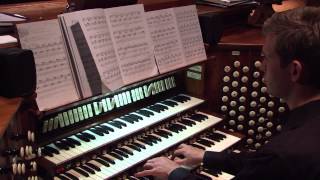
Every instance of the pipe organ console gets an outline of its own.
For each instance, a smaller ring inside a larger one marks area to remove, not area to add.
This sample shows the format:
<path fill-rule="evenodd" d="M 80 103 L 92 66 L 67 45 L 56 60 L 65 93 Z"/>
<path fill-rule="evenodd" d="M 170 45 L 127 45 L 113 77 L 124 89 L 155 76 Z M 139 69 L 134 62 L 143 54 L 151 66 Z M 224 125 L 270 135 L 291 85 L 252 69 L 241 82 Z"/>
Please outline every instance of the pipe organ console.
<path fill-rule="evenodd" d="M 223 119 L 218 116 L 200 110 L 206 100 L 186 94 L 182 75 L 178 73 L 134 84 L 109 94 L 94 97 L 42 113 L 35 118 L 22 119 L 29 122 L 23 124 L 23 131 L 27 134 L 7 133 L 11 140 L 22 139 L 27 139 L 20 148 L 6 149 L 2 151 L 2 156 L 11 156 L 10 161 L 11 165 L 1 171 L 9 172 L 17 179 L 38 179 L 38 177 L 45 179 L 67 180 L 72 179 L 129 179 L 147 159 L 161 155 L 169 155 L 180 143 L 187 143 L 199 148 L 214 151 L 222 151 L 238 142 L 242 139 L 216 129 Z"/>
<path fill-rule="evenodd" d="M 269 95 L 263 81 L 263 74 L 259 69 L 261 65 L 261 44 L 255 42 L 250 44 L 225 43 L 223 38 L 221 43 L 212 50 L 208 50 L 208 55 L 214 58 L 201 66 L 201 77 L 191 80 L 184 71 L 179 71 L 131 85 L 114 92 L 93 97 L 76 102 L 44 112 L 39 112 L 33 96 L 25 99 L 0 142 L 0 179 L 26 179 L 30 180 L 43 179 L 68 180 L 79 179 L 139 179 L 132 175 L 141 169 L 141 165 L 148 159 L 160 155 L 170 156 L 175 148 L 182 143 L 186 143 L 201 149 L 212 151 L 220 151 L 229 150 L 243 138 L 237 134 L 245 134 L 244 146 L 240 146 L 241 150 L 255 150 L 267 142 L 272 136 L 280 131 L 282 122 L 278 120 L 278 116 L 287 110 L 285 103 L 281 100 Z M 234 176 L 225 172 L 199 167 L 193 171 L 206 179 L 231 180 Z M 235 33 L 248 41 L 252 37 L 239 33 Z"/>

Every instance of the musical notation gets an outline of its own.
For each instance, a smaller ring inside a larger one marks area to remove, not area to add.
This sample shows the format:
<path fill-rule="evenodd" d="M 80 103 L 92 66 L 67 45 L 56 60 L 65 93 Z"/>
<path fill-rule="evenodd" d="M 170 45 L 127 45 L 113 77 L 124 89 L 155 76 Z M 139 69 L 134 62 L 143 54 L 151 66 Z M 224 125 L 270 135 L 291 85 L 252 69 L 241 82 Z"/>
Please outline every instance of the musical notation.
<path fill-rule="evenodd" d="M 79 99 L 76 89 L 71 70 L 62 41 L 62 37 L 57 19 L 48 21 L 38 22 L 16 25 L 19 33 L 22 48 L 33 50 L 37 73 L 37 101 L 40 111 L 50 109 L 75 101 Z"/>
<path fill-rule="evenodd" d="M 139 4 L 140 5 L 135 5 L 122 7 L 118 7 L 105 10 L 106 17 L 110 28 L 111 35 L 114 45 L 121 73 L 125 84 L 133 83 L 146 78 L 156 75 L 158 71 L 156 66 L 152 47 L 153 47 L 149 32 L 147 27 L 147 23 L 144 14 L 144 10 L 143 5 Z"/>
<path fill-rule="evenodd" d="M 179 34 L 178 27 L 175 19 L 175 15 L 172 9 L 166 9 L 162 10 L 154 11 L 147 12 L 147 20 L 152 39 L 155 47 L 155 55 L 158 66 L 160 73 L 164 73 L 181 67 L 185 66 L 185 60 L 183 52 L 183 48 Z"/>
<path fill-rule="evenodd" d="M 186 6 L 174 8 L 174 13 L 175 11 L 176 18 L 178 25 L 178 29 L 179 29 L 182 42 L 187 64 L 192 64 L 207 59 L 200 27 L 198 17 L 197 10 L 194 4 L 189 6 Z"/>

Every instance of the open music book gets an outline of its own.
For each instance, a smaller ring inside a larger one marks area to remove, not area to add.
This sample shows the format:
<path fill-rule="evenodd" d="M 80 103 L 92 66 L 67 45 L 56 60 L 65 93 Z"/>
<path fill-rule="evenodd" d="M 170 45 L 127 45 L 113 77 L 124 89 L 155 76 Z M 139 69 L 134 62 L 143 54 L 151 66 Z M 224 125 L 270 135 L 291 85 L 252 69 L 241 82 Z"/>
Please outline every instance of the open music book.
<path fill-rule="evenodd" d="M 196 9 L 194 5 L 148 12 L 144 11 L 142 4 L 104 9 L 93 9 L 74 12 L 60 15 L 57 20 L 35 22 L 17 25 L 19 35 L 22 48 L 33 50 L 37 71 L 37 103 L 41 111 L 54 108 L 85 98 L 103 93 L 107 93 L 129 84 L 136 82 L 179 68 L 198 62 L 206 60 L 206 56 Z"/>

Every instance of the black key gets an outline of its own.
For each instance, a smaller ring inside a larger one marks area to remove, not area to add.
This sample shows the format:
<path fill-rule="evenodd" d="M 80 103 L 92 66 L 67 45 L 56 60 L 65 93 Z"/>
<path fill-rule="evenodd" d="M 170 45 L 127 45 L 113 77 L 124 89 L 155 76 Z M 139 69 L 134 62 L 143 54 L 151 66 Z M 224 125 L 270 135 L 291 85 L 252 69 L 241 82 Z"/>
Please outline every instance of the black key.
<path fill-rule="evenodd" d="M 104 136 L 104 133 L 100 131 L 98 131 L 98 130 L 94 128 L 90 128 L 89 131 L 91 131 L 91 132 L 100 136 Z"/>
<path fill-rule="evenodd" d="M 196 144 L 189 144 L 192 146 L 200 149 L 205 150 L 205 148 Z"/>
<path fill-rule="evenodd" d="M 75 144 L 71 142 L 66 139 L 63 139 L 62 142 L 64 143 L 68 146 L 72 148 L 75 148 L 76 145 Z"/>
<path fill-rule="evenodd" d="M 84 165 L 80 166 L 80 168 L 91 174 L 95 174 L 95 171 L 90 168 L 86 166 L 82 166 Z"/>
<path fill-rule="evenodd" d="M 106 122 L 109 124 L 120 129 L 122 129 L 122 126 L 118 123 L 112 121 L 108 121 L 110 122 Z"/>
<path fill-rule="evenodd" d="M 90 139 L 79 133 L 75 135 L 75 136 L 83 141 L 88 142 L 90 142 Z"/>
<path fill-rule="evenodd" d="M 148 135 L 148 136 L 155 139 L 156 140 L 160 142 L 162 141 L 160 138 L 155 136 L 151 134 Z"/>
<path fill-rule="evenodd" d="M 188 129 L 186 127 L 180 124 L 175 124 L 174 122 L 175 127 L 176 126 L 182 130 L 183 129 Z"/>
<path fill-rule="evenodd" d="M 150 136 L 146 135 L 143 137 L 146 141 L 148 141 L 155 144 L 159 142 L 158 141 Z"/>
<path fill-rule="evenodd" d="M 151 142 L 151 141 L 144 138 L 138 138 L 136 139 L 142 142 L 151 146 L 154 144 Z"/>
<path fill-rule="evenodd" d="M 108 131 L 114 132 L 114 129 L 108 126 L 103 125 L 99 125 L 100 127 Z"/>
<path fill-rule="evenodd" d="M 130 148 L 135 150 L 141 152 L 141 149 L 139 147 L 132 144 L 127 144 L 126 146 L 130 147 Z"/>
<path fill-rule="evenodd" d="M 99 157 L 111 164 L 115 164 L 115 161 L 109 158 L 104 156 L 101 156 Z"/>
<path fill-rule="evenodd" d="M 187 102 L 187 101 L 191 100 L 191 98 L 183 95 L 180 95 L 176 96 L 172 98 L 170 98 L 181 103 Z"/>
<path fill-rule="evenodd" d="M 80 142 L 72 138 L 67 138 L 65 139 L 71 143 L 75 144 L 75 145 L 79 146 L 82 144 Z"/>
<path fill-rule="evenodd" d="M 139 120 L 143 120 L 143 118 L 142 117 L 135 114 L 130 114 L 127 116 L 131 116 L 129 117 Z"/>
<path fill-rule="evenodd" d="M 124 127 L 128 127 L 126 126 L 128 125 L 122 122 L 117 120 L 113 120 L 113 122 L 117 123 Z"/>
<path fill-rule="evenodd" d="M 170 137 L 166 134 L 162 133 L 158 131 L 154 131 L 154 133 L 162 137 L 166 138 Z"/>
<path fill-rule="evenodd" d="M 190 116 L 190 120 L 191 119 L 198 121 L 202 121 L 209 118 L 207 117 L 209 116 L 207 116 L 200 114 L 194 114 Z"/>
<path fill-rule="evenodd" d="M 185 119 L 181 119 L 179 122 L 188 126 L 192 126 L 197 124 L 193 121 Z"/>
<path fill-rule="evenodd" d="M 161 103 L 171 107 L 174 107 L 178 105 L 177 103 L 169 100 L 164 100 L 166 101 L 162 101 Z"/>
<path fill-rule="evenodd" d="M 129 150 L 125 148 L 119 147 L 121 148 L 117 148 L 120 150 L 128 154 L 133 155 L 133 153 Z"/>
<path fill-rule="evenodd" d="M 53 153 L 48 150 L 47 148 L 43 147 L 41 150 L 42 153 L 46 156 L 53 157 Z"/>
<path fill-rule="evenodd" d="M 69 180 L 71 179 L 64 177 L 66 176 L 58 175 L 54 175 L 57 177 L 62 180 Z"/>
<path fill-rule="evenodd" d="M 196 142 L 203 145 L 210 147 L 211 147 L 212 144 L 215 144 L 210 142 L 210 141 L 203 139 L 197 139 Z"/>
<path fill-rule="evenodd" d="M 45 146 L 46 149 L 50 152 L 54 154 L 60 154 L 60 152 L 56 149 L 50 146 Z"/>
<path fill-rule="evenodd" d="M 150 111 L 142 109 L 135 112 L 137 112 L 137 113 L 142 115 L 146 117 L 149 117 L 154 115 L 154 113 Z"/>
<path fill-rule="evenodd" d="M 120 159 L 118 160 L 123 160 L 124 158 L 118 154 L 114 152 L 112 152 L 108 153 L 108 154 L 115 158 Z"/>
<path fill-rule="evenodd" d="M 164 134 L 167 134 L 169 136 L 173 136 L 172 133 L 169 132 L 164 130 L 158 129 L 160 130 L 156 130 Z"/>
<path fill-rule="evenodd" d="M 84 164 L 93 169 L 94 169 L 94 170 L 99 172 L 100 171 L 102 170 L 97 166 L 89 162 L 88 162 Z"/>
<path fill-rule="evenodd" d="M 94 159 L 94 160 L 107 167 L 109 167 L 110 166 L 108 162 L 104 161 L 101 157 L 101 159 L 99 158 L 98 158 Z"/>
<path fill-rule="evenodd" d="M 154 111 L 158 113 L 162 113 L 160 112 L 164 110 L 159 109 L 157 106 L 153 105 L 150 105 L 152 106 L 149 106 L 145 109 L 148 109 Z"/>
<path fill-rule="evenodd" d="M 123 116 L 119 118 L 121 119 L 132 124 L 136 121 L 135 120 L 127 116 Z"/>
<path fill-rule="evenodd" d="M 60 141 L 58 141 L 53 144 L 59 148 L 59 149 L 68 150 L 70 149 L 66 144 Z"/>
<path fill-rule="evenodd" d="M 159 104 L 154 105 L 157 106 L 157 107 L 162 109 L 163 110 L 168 110 L 169 108 L 167 106 Z"/>
<path fill-rule="evenodd" d="M 94 140 L 97 138 L 95 136 L 86 132 L 82 132 L 81 134 L 86 137 L 90 139 L 90 140 Z"/>
<path fill-rule="evenodd" d="M 75 171 L 82 175 L 86 177 L 89 177 L 89 174 L 83 170 L 77 167 L 73 169 L 75 170 Z"/>
<path fill-rule="evenodd" d="M 79 178 L 67 172 L 66 171 L 63 175 L 67 176 L 67 177 L 72 179 L 73 180 L 81 180 Z"/>
<path fill-rule="evenodd" d="M 128 154 L 118 149 L 114 149 L 113 152 L 123 157 L 128 158 L 129 157 Z"/>
<path fill-rule="evenodd" d="M 109 134 L 109 131 L 99 126 L 96 126 L 95 129 L 105 134 Z"/>
<path fill-rule="evenodd" d="M 147 148 L 142 144 L 134 142 L 132 142 L 132 144 L 140 148 L 145 149 Z"/>

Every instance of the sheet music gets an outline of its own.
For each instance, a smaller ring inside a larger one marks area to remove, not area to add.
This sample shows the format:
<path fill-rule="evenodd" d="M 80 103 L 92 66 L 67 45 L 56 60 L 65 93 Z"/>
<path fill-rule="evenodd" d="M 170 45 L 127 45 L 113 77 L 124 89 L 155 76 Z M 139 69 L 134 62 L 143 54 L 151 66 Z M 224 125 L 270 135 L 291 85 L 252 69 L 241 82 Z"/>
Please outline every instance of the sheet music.
<path fill-rule="evenodd" d="M 125 84 L 128 84 L 154 76 L 159 73 L 156 66 L 153 52 L 153 47 L 149 32 L 147 26 L 143 5 L 139 4 L 140 5 L 135 5 L 106 9 L 105 12 L 107 19 L 108 24 L 110 28 L 111 35 L 114 45 L 123 80 Z"/>
<path fill-rule="evenodd" d="M 164 73 L 172 70 L 177 69 L 186 65 L 185 60 L 181 39 L 180 39 L 178 27 L 173 9 L 163 9 L 165 10 L 151 11 L 146 13 L 147 17 L 147 20 L 154 46 L 156 60 L 160 73 Z"/>
<path fill-rule="evenodd" d="M 85 16 L 81 16 L 80 25 L 88 42 L 89 47 L 94 59 L 96 66 L 98 69 L 101 79 L 105 86 L 111 90 L 116 90 L 124 85 L 121 74 L 114 48 L 109 29 L 104 12 L 104 10 L 92 9 L 94 10 L 88 10 L 85 12 Z"/>
<path fill-rule="evenodd" d="M 187 64 L 192 64 L 201 61 L 206 60 L 207 58 L 205 50 L 199 22 L 196 6 L 194 5 L 189 5 L 191 6 L 186 6 L 174 8 L 174 10 L 179 29 L 182 42 L 185 56 Z"/>
<path fill-rule="evenodd" d="M 22 48 L 27 49 L 31 49 L 33 52 L 35 60 L 37 75 L 37 103 L 41 111 L 54 108 L 77 100 L 79 99 L 71 70 L 62 41 L 62 35 L 60 31 L 58 21 L 56 20 L 52 20 L 48 21 L 43 21 L 24 24 L 18 24 L 17 26 Z"/>
<path fill-rule="evenodd" d="M 72 13 L 68 13 L 59 15 L 58 17 L 62 25 L 62 29 L 64 30 L 65 34 L 64 33 L 65 45 L 70 48 L 68 49 L 69 55 L 71 59 L 70 61 L 74 63 L 74 67 L 73 69 L 77 75 L 79 83 L 79 88 L 82 93 L 82 95 L 84 98 L 92 96 L 92 92 L 89 83 L 88 79 L 85 72 L 84 66 L 81 60 L 80 54 L 75 41 L 74 35 L 73 35 L 71 27 L 76 24 L 79 23 L 80 13 L 78 12 L 74 12 Z"/>

